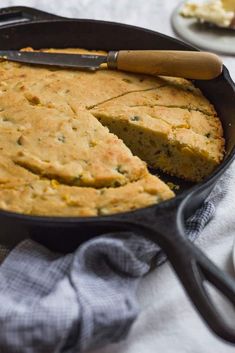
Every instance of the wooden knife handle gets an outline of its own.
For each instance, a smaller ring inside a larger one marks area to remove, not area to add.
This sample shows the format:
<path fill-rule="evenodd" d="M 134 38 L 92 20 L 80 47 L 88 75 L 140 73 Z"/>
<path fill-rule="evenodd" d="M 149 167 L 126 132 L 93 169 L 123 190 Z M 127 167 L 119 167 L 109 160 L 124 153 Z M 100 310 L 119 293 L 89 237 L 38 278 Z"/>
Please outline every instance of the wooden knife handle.
<path fill-rule="evenodd" d="M 132 50 L 124 51 L 125 50 L 117 52 L 114 56 L 116 60 L 116 67 L 118 70 L 155 75 L 162 75 L 180 77 L 195 79 L 208 80 L 217 77 L 222 71 L 222 60 L 216 55 L 208 52 L 180 51 L 169 51 L 147 50 Z"/>

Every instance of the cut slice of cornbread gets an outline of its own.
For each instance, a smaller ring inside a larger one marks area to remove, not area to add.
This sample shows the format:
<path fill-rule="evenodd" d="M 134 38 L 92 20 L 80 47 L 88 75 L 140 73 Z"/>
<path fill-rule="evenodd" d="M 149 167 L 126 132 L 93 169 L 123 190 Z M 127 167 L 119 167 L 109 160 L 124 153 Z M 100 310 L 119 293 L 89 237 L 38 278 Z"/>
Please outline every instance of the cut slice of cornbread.
<path fill-rule="evenodd" d="M 222 128 L 219 119 L 216 117 L 204 114 L 198 111 L 190 111 L 186 109 L 178 108 L 172 108 L 157 106 L 152 107 L 144 106 L 134 108 L 128 107 L 120 107 L 114 103 L 113 108 L 108 104 L 107 109 L 105 104 L 93 109 L 91 112 L 103 125 L 108 126 L 109 130 L 121 138 L 130 149 L 153 168 L 159 168 L 170 174 L 193 181 L 198 181 L 210 174 L 219 163 L 223 157 L 224 141 L 222 137 Z"/>
<path fill-rule="evenodd" d="M 21 166 L 34 173 L 45 177 L 57 179 L 65 184 L 99 187 L 123 185 L 139 179 L 147 173 L 146 165 L 138 157 L 134 157 L 130 151 L 119 138 L 110 133 L 107 128 L 103 126 L 87 110 L 81 110 L 76 114 L 63 112 L 38 105 L 31 105 L 23 96 L 10 92 L 0 97 L 0 124 L 1 132 L 0 147 L 4 151 L 4 155 L 12 159 L 14 163 Z"/>
<path fill-rule="evenodd" d="M 1 131 L 0 144 L 0 149 L 2 153 L 0 157 L 0 208 L 5 210 L 37 215 L 78 216 L 92 216 L 132 210 L 154 204 L 175 196 L 168 186 L 149 173 L 144 162 L 137 157 L 133 156 L 128 147 L 105 127 L 92 115 L 85 109 L 80 110 L 76 113 L 44 106 L 35 99 L 30 102 L 24 93 L 16 92 L 12 89 L 3 92 L 0 98 L 0 127 Z"/>
<path fill-rule="evenodd" d="M 17 212 L 34 215 L 53 216 L 88 216 L 107 215 L 116 213 L 129 211 L 155 204 L 173 197 L 174 193 L 170 190 L 168 186 L 154 176 L 149 174 L 139 180 L 117 188 L 104 188 L 100 189 L 63 185 L 54 180 L 41 179 L 26 183 L 22 180 L 21 184 L 13 180 L 0 186 L 0 208 L 9 211 Z"/>

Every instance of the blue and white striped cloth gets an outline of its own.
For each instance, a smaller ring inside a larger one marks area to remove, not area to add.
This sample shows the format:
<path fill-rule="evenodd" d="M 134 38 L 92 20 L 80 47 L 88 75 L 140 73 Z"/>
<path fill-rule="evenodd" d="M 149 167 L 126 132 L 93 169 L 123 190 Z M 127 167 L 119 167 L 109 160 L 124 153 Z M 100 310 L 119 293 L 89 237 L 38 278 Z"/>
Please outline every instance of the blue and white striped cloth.
<path fill-rule="evenodd" d="M 71 353 L 80 352 L 124 339 L 139 312 L 138 303 L 136 297 L 136 289 L 140 278 L 149 271 L 151 259 L 157 256 L 156 264 L 159 265 L 166 259 L 157 245 L 139 236 L 126 232 L 119 234 L 108 234 L 93 239 L 83 244 L 73 253 L 65 256 L 53 253 L 41 245 L 31 240 L 26 240 L 21 243 L 9 253 L 3 246 L 0 250 L 1 255 L 5 258 L 0 267 L 0 353 L 55 353 L 64 352 Z M 186 223 L 188 239 L 194 241 L 214 214 L 215 207 L 213 200 L 205 203 Z"/>

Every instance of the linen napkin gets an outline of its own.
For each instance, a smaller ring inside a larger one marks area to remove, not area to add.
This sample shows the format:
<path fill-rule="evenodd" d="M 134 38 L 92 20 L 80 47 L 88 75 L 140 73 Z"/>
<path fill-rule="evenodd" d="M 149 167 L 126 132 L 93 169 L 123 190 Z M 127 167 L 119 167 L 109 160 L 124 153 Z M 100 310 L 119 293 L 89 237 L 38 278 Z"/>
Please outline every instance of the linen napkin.
<path fill-rule="evenodd" d="M 152 242 L 129 232 L 103 235 L 90 240 L 79 247 L 74 253 L 66 255 L 56 254 L 30 239 L 23 241 L 6 256 L 7 250 L 1 246 L 0 253 L 4 259 L 0 267 L 0 352 L 9 353 L 29 353 L 80 352 L 124 339 L 139 312 L 139 307 L 136 297 L 136 289 L 140 279 L 150 270 L 150 262 L 156 257 L 156 266 L 161 264 L 165 258 L 160 249 Z M 216 200 L 213 194 L 187 223 L 187 235 L 190 240 L 195 240 L 214 213 Z"/>

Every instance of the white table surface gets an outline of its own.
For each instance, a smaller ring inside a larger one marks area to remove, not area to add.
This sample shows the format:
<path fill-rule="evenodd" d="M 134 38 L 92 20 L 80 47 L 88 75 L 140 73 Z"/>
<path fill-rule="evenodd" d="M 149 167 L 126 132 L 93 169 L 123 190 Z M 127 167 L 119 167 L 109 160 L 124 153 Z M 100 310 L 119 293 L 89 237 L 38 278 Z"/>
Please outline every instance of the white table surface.
<path fill-rule="evenodd" d="M 229 353 L 235 352 L 235 348 L 222 342 L 209 332 L 193 309 L 168 263 L 151 273 L 143 279 L 138 291 L 138 295 L 142 311 L 141 315 L 134 325 L 127 339 L 122 343 L 100 350 L 99 353 L 161 353 Z M 174 7 L 178 4 L 179 0 L 66 0 L 1 0 L 0 5 L 2 7 L 21 5 L 36 7 L 43 10 L 65 16 L 77 18 L 89 18 L 116 21 L 136 25 L 154 30 L 170 35 L 175 36 L 170 24 L 170 16 Z M 235 175 L 235 165 L 230 171 L 234 181 L 230 183 L 228 193 L 217 209 L 216 216 L 203 233 L 197 244 L 204 249 L 209 257 L 213 259 L 218 265 L 233 274 L 231 256 L 232 243 L 235 236 L 235 209 L 234 205 L 235 193 L 234 187 Z M 235 57 L 224 56 L 223 59 L 230 71 L 231 76 L 235 81 Z"/>

